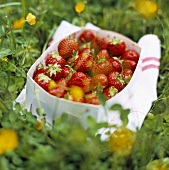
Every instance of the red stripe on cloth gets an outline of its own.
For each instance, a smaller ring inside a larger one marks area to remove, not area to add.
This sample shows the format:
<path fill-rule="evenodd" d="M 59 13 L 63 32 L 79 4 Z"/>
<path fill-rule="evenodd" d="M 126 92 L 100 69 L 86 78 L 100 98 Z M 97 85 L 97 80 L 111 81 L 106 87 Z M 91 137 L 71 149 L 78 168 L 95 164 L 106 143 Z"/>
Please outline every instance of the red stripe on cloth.
<path fill-rule="evenodd" d="M 152 61 L 151 60 L 159 62 L 161 60 L 159 58 L 153 57 L 147 57 L 143 59 L 142 60 L 143 63 L 148 61 Z"/>
<path fill-rule="evenodd" d="M 148 69 L 154 68 L 159 69 L 159 66 L 152 64 L 148 64 L 150 65 L 147 65 L 143 67 L 142 66 L 142 71 L 144 71 Z"/>

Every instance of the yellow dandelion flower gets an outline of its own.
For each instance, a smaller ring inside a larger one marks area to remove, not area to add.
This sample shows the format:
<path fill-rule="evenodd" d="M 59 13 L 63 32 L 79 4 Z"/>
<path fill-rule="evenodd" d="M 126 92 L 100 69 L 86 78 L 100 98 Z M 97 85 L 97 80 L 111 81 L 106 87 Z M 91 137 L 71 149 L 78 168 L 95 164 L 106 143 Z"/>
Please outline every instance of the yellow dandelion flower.
<path fill-rule="evenodd" d="M 75 6 L 75 11 L 78 13 L 80 13 L 84 11 L 85 9 L 85 4 L 81 2 L 78 2 Z"/>
<path fill-rule="evenodd" d="M 26 20 L 30 25 L 34 25 L 36 22 L 36 17 L 31 13 L 29 13 L 26 18 Z"/>
<path fill-rule="evenodd" d="M 135 133 L 132 131 L 123 126 L 120 127 L 110 135 L 110 138 L 108 143 L 110 147 L 110 148 L 113 152 L 125 155 L 128 155 L 130 153 L 133 146 L 135 137 Z"/>
<path fill-rule="evenodd" d="M 38 120 L 38 122 L 36 128 L 38 130 L 42 130 L 43 126 L 42 121 Z"/>
<path fill-rule="evenodd" d="M 18 137 L 17 133 L 13 130 L 9 129 L 2 129 L 0 132 L 0 154 L 2 154 L 6 152 L 7 151 L 11 151 L 17 148 L 18 144 Z"/>
<path fill-rule="evenodd" d="M 3 57 L 2 59 L 1 57 L 1 61 L 6 62 L 8 61 L 8 58 L 7 57 Z"/>
<path fill-rule="evenodd" d="M 84 93 L 82 88 L 78 86 L 71 86 L 69 90 L 70 90 L 70 93 L 75 101 L 78 101 L 83 97 Z"/>
<path fill-rule="evenodd" d="M 24 18 L 20 18 L 20 19 L 14 21 L 13 24 L 12 28 L 15 30 L 23 28 L 23 27 L 25 23 L 25 19 Z"/>
<path fill-rule="evenodd" d="M 139 13 L 143 16 L 147 18 L 151 18 L 155 17 L 155 14 L 156 16 L 158 10 L 158 6 L 157 3 L 152 0 L 136 0 L 133 6 L 138 12 Z"/>

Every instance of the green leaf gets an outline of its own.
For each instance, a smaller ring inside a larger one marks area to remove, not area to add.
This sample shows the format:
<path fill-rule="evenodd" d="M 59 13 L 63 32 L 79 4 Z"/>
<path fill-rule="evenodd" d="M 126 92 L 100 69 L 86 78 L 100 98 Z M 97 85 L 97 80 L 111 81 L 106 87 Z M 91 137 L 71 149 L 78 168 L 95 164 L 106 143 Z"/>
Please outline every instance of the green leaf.
<path fill-rule="evenodd" d="M 8 89 L 9 92 L 16 92 L 17 91 L 16 88 L 16 84 L 13 84 L 9 86 Z"/>
<path fill-rule="evenodd" d="M 119 104 L 115 104 L 111 106 L 110 109 L 114 111 L 121 111 L 122 110 L 122 106 Z"/>
<path fill-rule="evenodd" d="M 10 170 L 9 165 L 8 167 L 9 163 L 6 157 L 5 156 L 1 156 L 0 159 L 0 168 L 3 170 Z"/>
<path fill-rule="evenodd" d="M 0 59 L 6 56 L 8 56 L 12 54 L 11 50 L 6 48 L 7 49 L 2 48 L 0 51 Z"/>

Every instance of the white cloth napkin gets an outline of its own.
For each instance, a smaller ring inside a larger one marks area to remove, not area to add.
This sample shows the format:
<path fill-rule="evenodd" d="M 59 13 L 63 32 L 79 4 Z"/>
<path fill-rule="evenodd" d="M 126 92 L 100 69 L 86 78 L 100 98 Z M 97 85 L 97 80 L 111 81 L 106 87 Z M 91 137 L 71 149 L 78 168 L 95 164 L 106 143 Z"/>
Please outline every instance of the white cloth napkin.
<path fill-rule="evenodd" d="M 115 103 L 119 103 L 125 108 L 130 109 L 130 113 L 128 117 L 129 119 L 128 127 L 131 129 L 139 128 L 141 127 L 146 116 L 152 105 L 152 102 L 157 99 L 157 93 L 156 88 L 159 71 L 160 61 L 161 54 L 160 41 L 156 35 L 152 34 L 142 36 L 138 42 L 138 44 L 142 50 L 140 56 L 139 62 L 134 74 L 128 86 L 130 86 L 127 90 L 122 93 L 120 93 L 116 96 L 116 100 L 110 100 L 107 104 L 107 107 Z M 75 32 L 83 28 L 82 27 L 78 27 L 71 24 L 66 21 L 62 21 L 53 36 L 53 40 L 50 43 L 51 46 L 55 42 L 60 40 L 66 36 Z M 120 122 L 119 114 L 111 114 L 111 110 L 108 113 L 108 121 L 113 124 L 119 124 Z M 25 101 L 26 90 L 24 88 L 21 93 L 15 101 L 23 104 Z M 95 26 L 91 23 L 87 23 L 84 28 L 92 29 L 95 30 L 99 30 L 100 28 Z M 100 117 L 100 122 L 103 116 L 100 110 Z"/>

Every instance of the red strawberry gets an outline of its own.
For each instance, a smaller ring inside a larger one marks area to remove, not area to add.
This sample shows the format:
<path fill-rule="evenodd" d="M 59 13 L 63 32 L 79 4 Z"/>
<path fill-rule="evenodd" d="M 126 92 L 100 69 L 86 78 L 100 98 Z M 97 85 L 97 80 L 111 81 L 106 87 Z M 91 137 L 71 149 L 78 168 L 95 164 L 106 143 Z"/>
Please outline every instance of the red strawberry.
<path fill-rule="evenodd" d="M 97 53 L 101 50 L 103 49 L 107 49 L 108 42 L 105 38 L 98 36 L 97 36 L 92 40 L 90 45 L 91 49 L 94 49 L 95 51 L 95 53 Z"/>
<path fill-rule="evenodd" d="M 104 94 L 107 100 L 115 96 L 118 92 L 118 90 L 113 86 L 109 86 L 111 87 L 108 87 L 103 90 L 103 94 Z"/>
<path fill-rule="evenodd" d="M 54 80 L 56 81 L 63 77 L 63 75 L 61 66 L 56 63 L 52 65 L 49 65 L 49 67 L 46 74 L 48 76 Z"/>
<path fill-rule="evenodd" d="M 97 56 L 98 59 L 104 58 L 108 60 L 109 58 L 110 60 L 110 56 L 107 50 L 105 49 L 101 49 L 103 50 L 100 50 Z"/>
<path fill-rule="evenodd" d="M 98 105 L 100 104 L 99 100 L 95 91 L 94 92 L 90 92 L 85 95 L 85 103 L 91 104 Z"/>
<path fill-rule="evenodd" d="M 137 65 L 138 64 L 134 61 L 130 60 L 124 60 L 122 63 L 124 69 L 130 69 L 134 71 Z"/>
<path fill-rule="evenodd" d="M 71 68 L 67 66 L 66 66 L 62 68 L 62 77 L 65 78 L 70 74 L 71 70 Z"/>
<path fill-rule="evenodd" d="M 102 89 L 106 87 L 108 84 L 108 79 L 106 75 L 102 74 L 98 74 L 96 75 L 91 79 L 90 86 L 91 90 L 94 90 L 98 88 L 96 87 L 101 87 Z"/>
<path fill-rule="evenodd" d="M 109 62 L 112 64 L 113 70 L 114 71 L 116 71 L 120 73 L 122 70 L 122 65 L 118 59 L 111 58 L 110 60 L 109 58 Z"/>
<path fill-rule="evenodd" d="M 53 64 L 57 63 L 58 64 L 62 67 L 64 67 L 66 63 L 66 60 L 62 57 L 56 52 L 55 53 L 51 53 L 46 56 L 45 61 L 45 62 L 48 67 L 49 64 Z"/>
<path fill-rule="evenodd" d="M 70 58 L 75 50 L 77 52 L 79 50 L 79 46 L 78 42 L 74 39 L 69 37 L 70 38 L 66 38 L 60 41 L 60 43 L 58 45 L 58 49 L 59 55 L 63 57 L 64 58 Z"/>
<path fill-rule="evenodd" d="M 129 69 L 124 69 L 122 72 L 122 76 L 124 80 L 125 83 L 128 84 L 133 75 L 133 71 Z"/>
<path fill-rule="evenodd" d="M 49 81 L 50 83 L 51 78 L 50 78 L 42 73 L 41 74 L 37 74 L 34 79 L 35 82 L 46 91 L 48 91 Z"/>
<path fill-rule="evenodd" d="M 68 81 L 67 83 L 68 87 L 72 86 L 72 85 L 81 87 L 83 89 L 84 93 L 86 93 L 90 90 L 89 87 L 91 79 L 90 77 L 86 75 L 82 72 L 74 72 L 71 77 Z"/>
<path fill-rule="evenodd" d="M 94 65 L 94 67 L 93 65 L 91 72 L 92 70 L 92 75 L 94 76 L 98 74 L 103 74 L 107 75 L 112 72 L 113 68 L 112 65 L 108 60 L 104 59 L 99 59 Z"/>
<path fill-rule="evenodd" d="M 139 55 L 135 50 L 127 49 L 129 50 L 125 50 L 123 54 L 121 55 L 121 59 L 124 60 L 131 60 L 136 62 L 137 63 L 139 59 Z"/>
<path fill-rule="evenodd" d="M 85 43 L 88 42 L 92 41 L 93 38 L 94 40 L 95 34 L 90 30 L 84 30 L 79 37 L 79 39 L 80 41 Z"/>
<path fill-rule="evenodd" d="M 116 72 L 113 72 L 109 74 L 108 77 L 109 86 L 114 86 L 118 91 L 119 92 L 125 87 L 124 82 L 123 78 L 122 80 L 122 75 L 120 73 Z"/>
<path fill-rule="evenodd" d="M 37 65 L 35 71 L 33 75 L 33 77 L 34 79 L 36 75 L 41 74 L 41 73 L 46 74 L 47 68 L 48 68 L 45 64 L 41 63 Z"/>
<path fill-rule="evenodd" d="M 83 53 L 82 52 L 76 60 L 75 58 L 74 65 L 74 69 L 80 72 L 85 72 L 90 71 L 92 67 L 94 62 L 93 59 L 92 55 L 88 53 L 84 52 Z"/>
<path fill-rule="evenodd" d="M 63 78 L 59 79 L 61 80 L 56 81 L 56 86 L 48 91 L 49 93 L 57 97 L 62 98 L 63 98 L 67 91 L 67 84 L 65 79 Z"/>
<path fill-rule="evenodd" d="M 125 50 L 126 49 L 126 45 L 124 41 L 114 38 L 111 42 L 108 43 L 108 47 L 107 47 L 109 52 L 114 56 L 118 56 L 122 55 L 122 54 Z"/>

